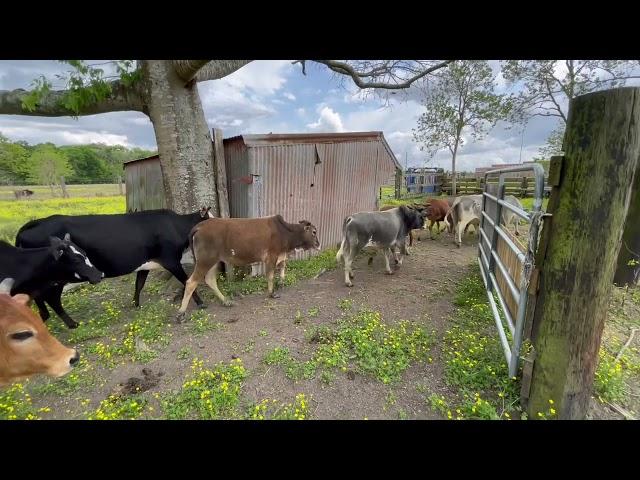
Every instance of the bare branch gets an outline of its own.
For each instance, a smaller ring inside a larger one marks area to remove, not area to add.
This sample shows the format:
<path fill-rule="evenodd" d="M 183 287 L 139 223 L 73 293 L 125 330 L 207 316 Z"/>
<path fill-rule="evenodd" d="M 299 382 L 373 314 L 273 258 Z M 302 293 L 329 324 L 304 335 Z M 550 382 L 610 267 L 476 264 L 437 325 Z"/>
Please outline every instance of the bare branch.
<path fill-rule="evenodd" d="M 25 89 L 7 90 L 0 90 L 0 114 L 38 116 L 65 116 L 88 115 L 120 111 L 137 111 L 142 112 L 144 103 L 140 94 L 136 88 L 125 86 L 121 81 L 112 81 L 111 86 L 111 93 L 104 99 L 84 107 L 78 113 L 64 106 L 62 101 L 66 94 L 66 90 L 51 91 L 38 103 L 33 111 L 24 110 L 22 100 L 31 93 Z"/>
<path fill-rule="evenodd" d="M 435 71 L 445 67 L 455 60 L 450 60 L 444 61 L 432 66 L 420 70 L 408 79 L 404 79 L 398 76 L 394 71 L 399 69 L 399 66 L 394 64 L 381 66 L 374 66 L 370 70 L 362 72 L 357 70 L 348 63 L 335 60 L 312 60 L 315 62 L 325 65 L 331 70 L 342 75 L 350 76 L 356 85 L 362 89 L 405 89 L 409 87 L 416 81 Z M 363 78 L 374 78 L 382 74 L 387 75 L 391 81 L 363 81 Z M 408 71 L 406 66 L 401 69 Z"/>

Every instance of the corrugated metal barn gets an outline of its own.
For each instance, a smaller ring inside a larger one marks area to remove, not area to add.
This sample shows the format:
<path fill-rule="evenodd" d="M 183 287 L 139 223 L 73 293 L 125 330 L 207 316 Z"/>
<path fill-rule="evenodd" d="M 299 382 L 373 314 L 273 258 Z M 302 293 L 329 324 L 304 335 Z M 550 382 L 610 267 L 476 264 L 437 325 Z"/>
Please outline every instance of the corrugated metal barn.
<path fill-rule="evenodd" d="M 247 217 L 252 218 L 280 214 L 290 223 L 305 219 L 317 225 L 322 248 L 334 247 L 341 239 L 342 223 L 345 217 L 355 212 L 377 210 L 379 186 L 393 184 L 396 172 L 401 167 L 381 132 L 355 132 L 351 133 L 241 135 L 223 140 L 231 217 Z M 157 156 L 125 163 L 127 210 L 161 208 L 158 191 L 164 200 L 159 158 Z M 306 254 L 297 252 L 294 258 L 304 258 Z"/>

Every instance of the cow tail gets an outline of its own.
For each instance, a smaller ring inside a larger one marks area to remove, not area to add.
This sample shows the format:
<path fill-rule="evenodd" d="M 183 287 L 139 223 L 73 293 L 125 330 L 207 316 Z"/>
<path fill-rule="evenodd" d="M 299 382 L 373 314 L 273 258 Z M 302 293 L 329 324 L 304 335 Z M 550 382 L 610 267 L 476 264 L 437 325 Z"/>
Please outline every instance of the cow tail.
<path fill-rule="evenodd" d="M 347 227 L 353 217 L 349 216 L 344 219 L 342 229 L 343 235 L 343 239 L 341 243 L 338 251 L 336 255 L 336 260 L 339 264 L 342 260 L 343 256 L 345 250 L 349 248 L 349 242 L 347 234 Z"/>
<path fill-rule="evenodd" d="M 193 239 L 198 230 L 197 227 L 193 228 L 189 235 L 189 245 L 194 261 L 194 265 L 196 262 L 196 257 L 194 248 Z"/>

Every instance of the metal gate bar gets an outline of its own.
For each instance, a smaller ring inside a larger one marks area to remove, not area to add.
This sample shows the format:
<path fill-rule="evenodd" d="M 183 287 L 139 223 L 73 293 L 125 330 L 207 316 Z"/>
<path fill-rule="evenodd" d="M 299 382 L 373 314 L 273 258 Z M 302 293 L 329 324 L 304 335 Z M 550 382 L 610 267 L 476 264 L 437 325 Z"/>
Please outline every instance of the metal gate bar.
<path fill-rule="evenodd" d="M 515 376 L 517 372 L 527 303 L 528 278 L 529 268 L 521 278 L 520 286 L 516 286 L 515 281 L 506 267 L 497 250 L 498 237 L 501 238 L 515 255 L 520 265 L 524 269 L 527 262 L 532 263 L 531 252 L 535 251 L 536 245 L 529 245 L 527 256 L 522 252 L 505 232 L 501 225 L 503 206 L 530 224 L 529 239 L 536 239 L 540 222 L 532 222 L 534 216 L 538 216 L 541 210 L 544 188 L 544 170 L 541 165 L 536 163 L 486 172 L 482 200 L 482 214 L 480 220 L 480 231 L 478 246 L 478 260 L 482 277 L 509 369 L 509 376 Z M 529 213 L 505 201 L 505 173 L 533 171 L 535 178 L 535 185 L 533 211 Z M 508 288 L 517 305 L 515 324 L 497 280 L 495 274 L 496 264 L 504 278 Z M 497 196 L 487 192 L 489 176 L 499 176 Z M 512 344 L 509 344 L 501 316 L 494 298 L 494 293 L 498 300 L 509 331 L 512 336 Z M 487 213 L 488 200 L 494 203 L 495 211 L 491 214 Z M 487 226 L 490 226 L 490 235 L 487 234 Z"/>

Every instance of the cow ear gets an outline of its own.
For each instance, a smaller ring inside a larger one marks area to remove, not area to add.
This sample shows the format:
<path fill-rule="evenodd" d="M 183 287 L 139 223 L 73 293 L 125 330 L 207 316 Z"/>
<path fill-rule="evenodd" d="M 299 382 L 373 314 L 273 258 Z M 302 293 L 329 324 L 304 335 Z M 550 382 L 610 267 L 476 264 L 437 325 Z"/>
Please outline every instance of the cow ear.
<path fill-rule="evenodd" d="M 71 242 L 71 238 L 69 233 L 66 233 L 63 239 L 63 243 L 69 244 Z"/>
<path fill-rule="evenodd" d="M 28 306 L 31 300 L 30 296 L 25 294 L 17 294 L 12 297 L 13 300 L 22 305 L 27 306 Z"/>
<path fill-rule="evenodd" d="M 52 247 L 54 247 L 52 254 L 55 260 L 60 260 L 58 259 L 62 256 L 63 250 L 63 242 L 57 237 L 50 237 L 50 242 Z"/>

